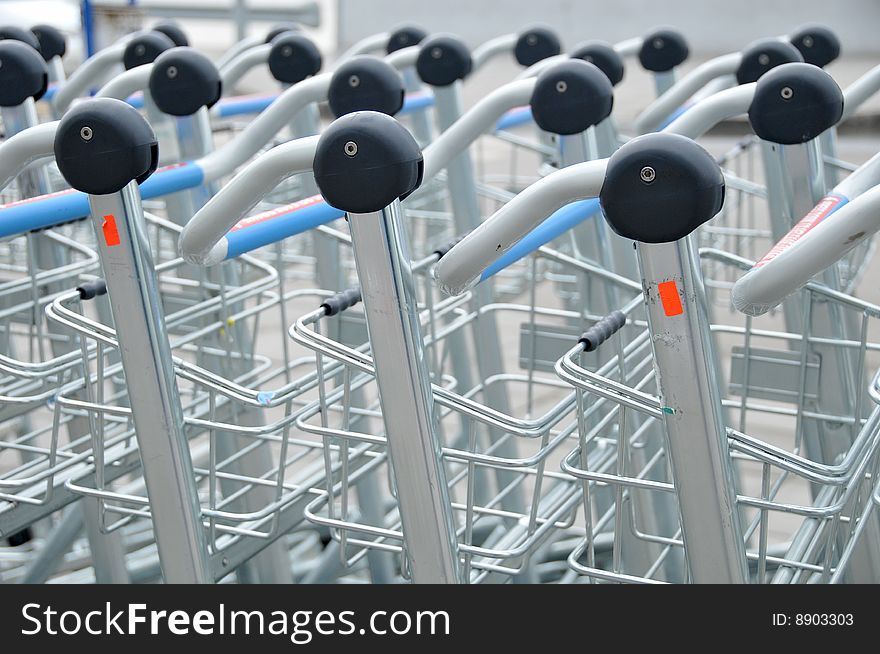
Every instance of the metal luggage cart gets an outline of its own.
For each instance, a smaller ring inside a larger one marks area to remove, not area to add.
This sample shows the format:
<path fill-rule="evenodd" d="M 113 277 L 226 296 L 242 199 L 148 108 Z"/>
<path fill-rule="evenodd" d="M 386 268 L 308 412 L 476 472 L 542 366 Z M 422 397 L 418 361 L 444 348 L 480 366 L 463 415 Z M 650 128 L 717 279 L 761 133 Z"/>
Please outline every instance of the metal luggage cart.
<path fill-rule="evenodd" d="M 517 577 L 527 572 L 530 556 L 540 568 L 541 551 L 572 526 L 579 493 L 569 476 L 556 470 L 556 463 L 573 434 L 574 398 L 551 374 L 553 362 L 535 345 L 541 327 L 549 322 L 564 325 L 579 317 L 571 311 L 528 304 L 496 303 L 469 311 L 470 295 L 435 302 L 429 277 L 420 311 L 426 354 L 432 373 L 436 423 L 443 442 L 443 457 L 465 576 L 471 583 Z M 306 313 L 290 328 L 290 337 L 319 354 L 320 401 L 301 414 L 297 421 L 298 428 L 326 439 L 327 484 L 306 510 L 308 519 L 327 528 L 339 542 L 346 565 L 352 565 L 373 549 L 400 553 L 405 549 L 396 502 L 375 383 L 375 368 L 368 342 L 350 346 L 327 336 L 325 308 Z M 451 336 L 491 313 L 506 320 L 522 320 L 518 341 L 521 372 L 506 372 L 481 381 L 473 388 L 460 388 L 455 377 L 447 371 Z M 369 522 L 351 495 L 361 476 L 347 469 L 358 459 L 366 461 L 361 474 L 378 474 L 389 479 L 389 503 L 379 515 L 381 522 Z M 524 399 L 515 408 L 518 413 L 505 414 L 486 404 L 483 394 L 489 385 L 506 386 L 510 395 Z M 412 265 L 414 273 L 428 273 L 437 259 L 436 254 Z M 525 499 L 517 509 L 509 509 L 507 500 L 514 492 Z M 505 445 L 513 456 L 498 453 Z M 337 467 L 342 471 L 336 476 L 330 473 Z"/>
<path fill-rule="evenodd" d="M 476 283 L 523 238 L 538 216 L 547 215 L 546 202 L 601 194 L 606 217 L 617 233 L 636 241 L 645 298 L 635 298 L 588 330 L 556 366 L 559 375 L 578 389 L 577 432 L 582 443 L 563 461 L 563 470 L 582 480 L 587 536 L 570 558 L 572 568 L 595 579 L 622 581 L 697 581 L 804 580 L 808 574 L 819 573 L 812 581 L 869 580 L 876 576 L 877 544 L 869 501 L 878 441 L 875 411 L 866 395 L 866 371 L 877 369 L 876 344 L 869 335 L 877 308 L 825 287 L 811 287 L 801 303 L 803 333 L 794 333 L 773 322 L 758 324 L 748 317 L 723 326 L 717 318 L 710 324 L 692 233 L 720 210 L 724 198 L 722 172 L 703 149 L 681 136 L 661 134 L 642 137 L 621 148 L 609 161 L 584 164 L 553 174 L 517 198 L 453 248 L 439 264 L 437 276 L 443 288 L 456 294 Z M 831 338 L 822 333 L 826 314 L 860 325 L 858 338 Z M 713 262 L 749 269 L 751 262 L 715 250 L 703 252 Z M 677 186 L 701 198 L 687 210 L 669 190 Z M 845 405 L 824 398 L 841 389 L 819 384 L 820 375 L 846 389 Z M 751 438 L 745 430 L 769 430 L 780 424 L 778 440 Z M 596 347 L 621 328 L 626 335 L 614 351 Z M 600 352 L 598 367 L 576 361 L 584 350 Z M 636 212 L 655 212 L 658 220 L 647 224 Z M 663 511 L 673 490 L 679 510 Z M 730 350 L 730 364 L 722 366 L 722 353 Z M 495 254 L 485 246 L 499 243 Z"/>
<path fill-rule="evenodd" d="M 55 433 L 61 425 L 53 425 L 53 406 L 58 389 L 81 374 L 80 356 L 70 333 L 46 320 L 45 309 L 58 295 L 61 289 L 79 283 L 83 276 L 95 274 L 99 266 L 96 253 L 76 240 L 52 230 L 6 239 L 0 243 L 0 253 L 3 263 L 0 267 L 0 334 L 0 398 L 4 437 L 0 443 L 0 465 L 3 469 L 0 484 L 0 533 L 7 537 L 30 524 L 12 517 L 18 508 L 39 506 L 49 501 L 52 495 L 52 474 L 82 458 L 76 451 L 80 443 L 59 444 Z M 42 244 L 55 250 L 64 264 L 55 269 L 39 269 L 35 254 L 38 239 Z"/>
<path fill-rule="evenodd" d="M 200 501 L 200 516 L 206 530 L 209 555 L 215 579 L 221 579 L 302 521 L 302 506 L 312 499 L 312 488 L 323 474 L 322 443 L 297 430 L 294 422 L 304 407 L 314 402 L 317 375 L 313 355 L 295 351 L 284 338 L 243 344 L 236 342 L 239 333 L 257 334 L 257 324 L 284 324 L 286 314 L 316 292 L 299 288 L 285 289 L 274 267 L 252 256 L 239 257 L 239 285 L 233 287 L 207 277 L 196 281 L 176 254 L 177 225 L 149 215 L 149 230 L 156 234 L 156 266 L 173 354 L 173 362 Z M 80 371 L 85 365 L 89 374 L 66 384 L 55 397 L 55 424 L 73 415 L 86 417 L 89 427 L 93 466 L 64 481 L 66 489 L 76 496 L 95 497 L 101 506 L 102 529 L 111 532 L 152 516 L 152 508 L 142 481 L 138 481 L 139 453 L 135 440 L 130 405 L 114 329 L 98 317 L 89 300 L 92 292 L 68 291 L 55 299 L 48 311 L 49 317 L 77 334 L 81 344 Z M 268 448 L 272 455 L 270 467 L 256 471 L 241 464 L 258 448 Z M 305 567 L 314 563 L 315 551 L 303 558 Z M 223 361 L 245 357 L 246 363 L 231 361 L 224 367 Z M 224 369 L 231 370 L 232 378 L 222 375 Z"/>
<path fill-rule="evenodd" d="M 878 375 L 867 385 L 865 373 L 880 365 L 880 345 L 875 341 L 880 308 L 815 284 L 805 287 L 796 301 L 807 317 L 816 303 L 831 303 L 859 317 L 862 327 L 861 340 L 832 342 L 809 334 L 791 334 L 781 329 L 780 317 L 746 318 L 730 324 L 711 325 L 722 361 L 729 352 L 730 364 L 721 377 L 731 460 L 737 471 L 737 505 L 743 521 L 751 579 L 756 582 L 787 583 L 839 582 L 846 573 L 864 524 L 871 515 L 870 496 L 880 437 L 880 409 L 876 405 Z M 591 580 L 625 582 L 686 581 L 686 577 L 669 578 L 667 562 L 683 546 L 677 524 L 660 533 L 646 526 L 649 508 L 674 497 L 676 483 L 668 470 L 660 421 L 664 408 L 656 393 L 650 338 L 644 322 L 635 319 L 608 347 L 613 357 L 597 371 L 583 366 L 584 344 L 573 347 L 557 364 L 557 374 L 577 390 L 580 444 L 564 458 L 562 469 L 582 481 L 587 535 L 569 557 L 570 567 Z M 823 391 L 817 381 L 822 360 L 809 350 L 818 343 L 853 353 L 859 363 L 848 381 L 857 389 L 850 415 L 826 415 L 811 408 Z M 659 553 L 647 568 L 636 570 L 622 567 L 620 547 L 624 533 L 657 545 Z M 847 444 L 826 459 L 806 456 L 804 424 L 819 424 L 825 440 Z M 708 249 L 701 258 L 712 266 L 730 266 L 739 274 L 749 265 L 735 256 Z M 613 523 L 615 548 L 610 561 L 597 554 L 594 536 Z M 598 488 L 610 488 L 618 499 L 612 509 L 598 515 L 591 503 Z M 651 450 L 651 438 L 655 440 L 651 459 L 639 460 L 639 451 Z"/>

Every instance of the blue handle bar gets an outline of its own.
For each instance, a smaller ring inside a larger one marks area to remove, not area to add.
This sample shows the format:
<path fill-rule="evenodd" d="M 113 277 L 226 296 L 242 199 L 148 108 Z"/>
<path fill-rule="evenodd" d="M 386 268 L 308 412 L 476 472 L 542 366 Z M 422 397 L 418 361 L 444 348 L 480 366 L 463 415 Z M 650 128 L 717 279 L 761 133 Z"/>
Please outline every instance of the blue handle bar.
<path fill-rule="evenodd" d="M 599 200 L 594 198 L 571 203 L 559 209 L 528 234 L 484 271 L 480 277 L 480 282 L 485 281 L 507 267 L 527 256 L 582 222 L 591 218 L 600 211 Z"/>
<path fill-rule="evenodd" d="M 514 128 L 530 122 L 532 119 L 531 107 L 520 107 L 509 111 L 496 123 L 495 130 L 500 131 Z"/>
<path fill-rule="evenodd" d="M 274 243 L 333 221 L 344 216 L 344 212 L 329 205 L 318 195 L 272 211 L 267 211 L 242 221 L 226 235 L 228 246 L 226 260 L 231 259 L 261 247 Z"/>
<path fill-rule="evenodd" d="M 89 215 L 88 195 L 77 191 L 69 190 L 36 198 L 23 200 L 0 206 L 0 238 L 25 233 L 29 231 L 48 228 Z M 139 186 L 142 199 L 149 199 L 201 185 L 204 180 L 204 171 L 196 163 L 184 163 L 160 170 Z"/>

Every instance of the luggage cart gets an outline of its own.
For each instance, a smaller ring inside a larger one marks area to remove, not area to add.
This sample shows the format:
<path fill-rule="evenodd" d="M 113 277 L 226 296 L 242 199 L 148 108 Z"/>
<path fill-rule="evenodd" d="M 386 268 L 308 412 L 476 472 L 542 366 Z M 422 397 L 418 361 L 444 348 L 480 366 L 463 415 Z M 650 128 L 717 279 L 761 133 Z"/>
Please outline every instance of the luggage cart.
<path fill-rule="evenodd" d="M 805 332 L 800 335 L 754 323 L 710 326 L 702 299 L 701 280 L 689 233 L 721 208 L 718 194 L 701 215 L 659 202 L 663 190 L 645 201 L 659 221 L 647 226 L 632 219 L 634 193 L 673 178 L 667 167 L 678 166 L 678 174 L 694 176 L 686 188 L 707 188 L 711 159 L 691 142 L 667 135 L 637 138 L 612 157 L 605 174 L 603 161 L 580 169 L 580 197 L 601 186 L 604 211 L 617 232 L 638 241 L 645 293 L 586 332 L 555 366 L 560 377 L 577 389 L 579 446 L 564 459 L 562 469 L 582 482 L 586 536 L 568 559 L 573 569 L 594 581 L 638 582 L 647 581 L 839 581 L 854 571 L 861 547 L 876 557 L 877 544 L 866 537 L 862 526 L 871 522 L 870 496 L 878 446 L 877 413 L 864 372 L 877 368 L 876 344 L 866 337 L 877 308 L 830 289 L 811 285 L 802 303 L 806 317 L 812 306 L 833 301 L 860 319 L 862 339 L 837 341 Z M 438 265 L 438 279 L 453 292 L 465 288 L 493 256 L 472 257 L 484 239 L 511 247 L 535 205 L 524 197 L 459 243 Z M 808 355 L 813 340 L 853 353 L 860 362 L 849 381 L 860 390 L 854 411 L 843 416 L 811 412 L 807 395 L 822 393 L 814 384 L 820 362 Z M 806 454 L 800 428 L 811 421 L 823 424 L 826 436 L 848 444 L 841 456 L 827 461 Z M 667 532 L 645 528 L 651 514 L 668 493 L 677 496 L 681 523 Z M 625 541 L 632 536 L 662 548 L 647 568 L 626 567 Z M 606 363 L 588 368 L 580 358 L 618 330 L 623 334 Z M 704 257 L 747 269 L 750 263 L 727 253 L 706 251 Z M 599 489 L 611 489 L 616 502 L 603 512 L 596 512 L 595 498 Z M 690 573 L 666 577 L 682 547 Z M 773 440 L 746 435 L 746 429 L 768 429 L 785 417 Z M 721 369 L 713 341 L 731 350 L 730 369 Z M 612 531 L 612 552 L 595 547 L 610 527 Z M 860 574 L 870 575 L 870 561 L 859 563 Z M 644 460 L 652 438 L 657 455 Z M 790 493 L 800 486 L 800 498 Z"/>

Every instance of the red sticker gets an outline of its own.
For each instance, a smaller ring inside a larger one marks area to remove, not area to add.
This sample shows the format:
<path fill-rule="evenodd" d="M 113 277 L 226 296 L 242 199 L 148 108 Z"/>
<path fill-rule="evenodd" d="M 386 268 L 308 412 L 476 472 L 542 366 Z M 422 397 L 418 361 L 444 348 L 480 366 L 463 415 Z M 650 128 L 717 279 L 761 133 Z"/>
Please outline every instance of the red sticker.
<path fill-rule="evenodd" d="M 109 214 L 104 216 L 104 221 L 102 225 L 102 229 L 106 245 L 109 247 L 120 245 L 120 239 L 116 223 L 115 215 Z"/>
<path fill-rule="evenodd" d="M 664 310 L 666 316 L 675 316 L 683 313 L 683 308 L 675 280 L 671 280 L 658 284 L 658 288 L 659 294 Z"/>

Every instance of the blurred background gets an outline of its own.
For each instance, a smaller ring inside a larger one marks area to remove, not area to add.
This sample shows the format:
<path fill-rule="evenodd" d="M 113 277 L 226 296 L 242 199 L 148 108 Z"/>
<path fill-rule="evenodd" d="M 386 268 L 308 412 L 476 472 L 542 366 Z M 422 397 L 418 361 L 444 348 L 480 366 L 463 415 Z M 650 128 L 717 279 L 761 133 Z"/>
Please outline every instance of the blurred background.
<path fill-rule="evenodd" d="M 582 0 L 446 0 L 438 1 L 413 0 L 92 0 L 0 0 L 0 21 L 29 27 L 36 16 L 78 35 L 82 5 L 88 6 L 96 23 L 97 39 L 131 20 L 136 15 L 175 17 L 183 22 L 198 48 L 218 49 L 249 32 L 281 20 L 297 20 L 312 27 L 319 43 L 328 53 L 348 46 L 360 38 L 387 29 L 389 16 L 420 24 L 429 31 L 452 31 L 474 46 L 494 36 L 518 30 L 530 23 L 547 23 L 554 27 L 567 45 L 594 38 L 615 42 L 667 23 L 685 33 L 695 55 L 701 58 L 740 49 L 749 41 L 769 35 L 785 33 L 803 22 L 820 22 L 831 28 L 845 45 L 844 55 L 875 56 L 880 54 L 880 39 L 876 38 L 880 21 L 880 0 L 741 0 L 724 2 L 700 0 L 616 0 L 612 2 L 586 2 Z"/>

